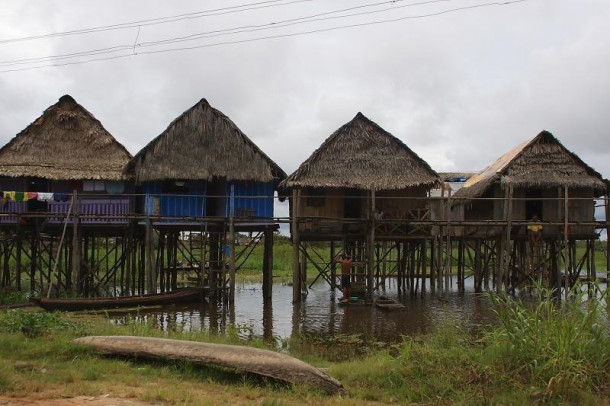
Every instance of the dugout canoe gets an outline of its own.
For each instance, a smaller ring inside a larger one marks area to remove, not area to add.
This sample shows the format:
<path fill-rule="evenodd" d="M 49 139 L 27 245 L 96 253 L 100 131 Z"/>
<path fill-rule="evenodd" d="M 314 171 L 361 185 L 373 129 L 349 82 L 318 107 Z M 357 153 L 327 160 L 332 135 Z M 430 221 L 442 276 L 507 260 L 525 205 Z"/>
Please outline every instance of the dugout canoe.
<path fill-rule="evenodd" d="M 71 311 L 105 309 L 125 307 L 153 306 L 183 303 L 203 302 L 205 290 L 202 288 L 181 288 L 170 292 L 164 293 L 149 294 L 132 296 L 116 297 L 76 298 L 31 298 L 31 301 L 48 311 L 58 310 Z"/>
<path fill-rule="evenodd" d="M 268 350 L 241 346 L 147 337 L 123 336 L 90 336 L 74 339 L 74 343 L 92 348 L 97 352 L 103 354 L 139 357 L 150 359 L 179 360 L 223 367 L 272 378 L 293 384 L 305 384 L 322 390 L 330 394 L 344 392 L 342 384 L 309 364 L 287 355 Z"/>

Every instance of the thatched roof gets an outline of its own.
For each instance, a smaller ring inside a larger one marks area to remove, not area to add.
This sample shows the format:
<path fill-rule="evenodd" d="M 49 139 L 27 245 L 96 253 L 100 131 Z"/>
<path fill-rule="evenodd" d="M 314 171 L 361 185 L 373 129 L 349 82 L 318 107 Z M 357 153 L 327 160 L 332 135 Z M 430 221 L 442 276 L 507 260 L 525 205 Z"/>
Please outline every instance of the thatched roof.
<path fill-rule="evenodd" d="M 571 188 L 591 188 L 600 193 L 606 191 L 606 186 L 600 174 L 583 162 L 578 156 L 567 149 L 548 131 L 543 131 L 534 138 L 520 145 L 505 154 L 482 171 L 469 179 L 465 184 L 453 197 L 458 198 L 474 198 L 482 196 L 494 183 L 499 182 L 505 185 L 511 184 L 515 187 L 536 188 L 548 188 L 562 186 L 567 186 Z"/>
<path fill-rule="evenodd" d="M 57 103 L 44 110 L 42 115 L 0 149 L 0 176 L 15 177 L 37 177 L 55 180 L 82 180 L 86 179 L 119 180 L 124 178 L 122 170 L 131 157 L 130 153 L 110 134 L 94 116 L 68 95 L 63 95 Z"/>
<path fill-rule="evenodd" d="M 279 186 L 284 188 L 301 187 L 326 187 L 351 188 L 369 190 L 394 190 L 418 186 L 433 187 L 441 184 L 438 174 L 422 159 L 401 141 L 359 112 L 352 120 L 338 129 L 292 174 Z"/>
<path fill-rule="evenodd" d="M 229 180 L 259 181 L 263 182 L 283 180 L 286 176 L 285 172 L 253 143 L 227 116 L 212 107 L 205 99 L 201 99 L 198 103 L 183 113 L 170 124 L 167 129 L 148 144 L 131 160 L 125 170 L 126 174 L 133 174 L 138 182 L 175 179 L 194 180 L 211 180 L 215 178 L 225 178 Z"/>

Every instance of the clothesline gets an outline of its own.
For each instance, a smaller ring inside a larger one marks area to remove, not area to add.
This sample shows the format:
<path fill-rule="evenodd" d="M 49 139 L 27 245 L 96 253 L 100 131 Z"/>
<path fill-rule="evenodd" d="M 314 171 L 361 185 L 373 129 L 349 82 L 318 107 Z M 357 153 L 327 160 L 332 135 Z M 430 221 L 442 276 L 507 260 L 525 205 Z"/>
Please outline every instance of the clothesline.
<path fill-rule="evenodd" d="M 3 207 L 8 201 L 23 202 L 30 200 L 35 200 L 43 202 L 49 202 L 53 201 L 58 202 L 65 202 L 70 201 L 71 195 L 67 193 L 58 193 L 36 192 L 27 192 L 9 191 L 1 192 L 2 200 Z"/>

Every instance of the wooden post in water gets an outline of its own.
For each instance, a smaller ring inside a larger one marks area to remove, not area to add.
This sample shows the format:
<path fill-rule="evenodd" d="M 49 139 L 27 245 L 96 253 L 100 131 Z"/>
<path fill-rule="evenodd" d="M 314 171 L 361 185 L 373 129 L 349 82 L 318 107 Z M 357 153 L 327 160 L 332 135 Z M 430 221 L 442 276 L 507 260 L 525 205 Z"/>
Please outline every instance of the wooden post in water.
<path fill-rule="evenodd" d="M 235 232 L 233 212 L 232 207 L 230 211 L 229 226 L 230 246 L 229 273 L 229 302 L 234 304 L 235 296 L 236 270 L 235 245 Z M 265 269 L 263 269 L 263 293 L 265 296 Z M 266 252 L 263 254 L 266 255 Z M 267 237 L 265 234 L 265 238 Z M 265 261 L 265 257 L 263 260 Z M 265 245 L 266 247 L 266 240 Z"/>
<path fill-rule="evenodd" d="M 265 303 L 269 303 L 272 298 L 273 278 L 273 243 L 274 235 L 271 226 L 266 226 L 264 233 L 264 242 L 263 265 L 263 295 Z M 234 263 L 234 257 L 233 260 Z"/>
<path fill-rule="evenodd" d="M 299 236 L 299 231 L 298 216 L 300 191 L 298 189 L 294 189 L 292 193 L 292 235 L 293 257 L 293 303 L 300 302 L 301 298 L 301 285 L 299 261 L 299 247 L 300 243 Z"/>
<path fill-rule="evenodd" d="M 367 293 L 369 298 L 372 298 L 374 285 L 374 256 L 375 234 L 375 190 L 371 190 L 370 198 L 371 202 L 369 206 L 369 211 L 368 215 L 369 219 L 369 226 L 370 228 L 368 237 L 366 253 L 367 253 Z"/>
<path fill-rule="evenodd" d="M 330 260 L 331 282 L 331 291 L 334 291 L 336 288 L 336 263 L 334 259 L 336 255 L 335 250 L 335 241 L 331 241 L 330 244 Z"/>

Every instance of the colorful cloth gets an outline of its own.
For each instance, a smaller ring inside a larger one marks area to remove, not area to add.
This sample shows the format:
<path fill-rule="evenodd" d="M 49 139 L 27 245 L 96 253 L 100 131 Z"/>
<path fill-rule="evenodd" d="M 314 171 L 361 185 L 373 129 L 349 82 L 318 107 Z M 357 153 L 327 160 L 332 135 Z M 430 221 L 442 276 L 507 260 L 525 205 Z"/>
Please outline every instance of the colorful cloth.
<path fill-rule="evenodd" d="M 3 197 L 9 200 L 15 200 L 15 191 L 5 191 Z"/>
<path fill-rule="evenodd" d="M 49 202 L 54 200 L 54 194 L 45 192 L 46 193 L 39 193 L 39 200 Z"/>
<path fill-rule="evenodd" d="M 45 202 L 49 202 L 54 200 L 54 196 L 53 193 L 49 193 L 41 192 L 43 193 L 38 193 L 38 200 L 41 201 Z"/>
<path fill-rule="evenodd" d="M 24 200 L 24 196 L 25 196 L 24 192 L 15 192 L 15 196 L 14 200 L 17 202 L 23 202 Z"/>
<path fill-rule="evenodd" d="M 533 232 L 540 232 L 542 229 L 542 225 L 538 223 L 532 223 L 527 226 L 527 230 Z"/>
<path fill-rule="evenodd" d="M 31 200 L 37 200 L 38 198 L 38 193 L 36 192 L 28 192 L 27 195 L 28 195 L 28 199 Z"/>

